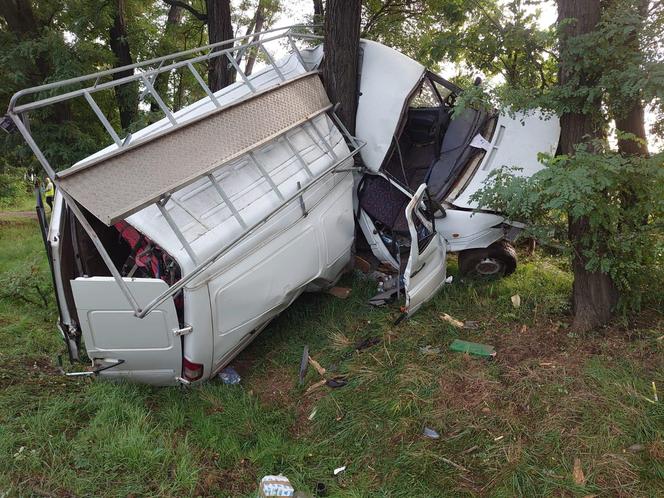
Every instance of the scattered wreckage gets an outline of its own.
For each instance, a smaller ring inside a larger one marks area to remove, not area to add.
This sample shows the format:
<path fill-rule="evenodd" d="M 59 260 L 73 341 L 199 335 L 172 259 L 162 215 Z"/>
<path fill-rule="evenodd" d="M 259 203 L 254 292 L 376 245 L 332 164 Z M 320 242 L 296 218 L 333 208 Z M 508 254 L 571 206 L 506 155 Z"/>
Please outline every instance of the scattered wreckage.
<path fill-rule="evenodd" d="M 44 233 L 60 315 L 59 327 L 73 361 L 80 359 L 81 338 L 93 367 L 87 374 L 159 385 L 198 383 L 217 374 L 276 316 L 304 292 L 330 288 L 350 264 L 357 223 L 373 254 L 396 275 L 394 290 L 402 290 L 404 317 L 413 313 L 445 283 L 447 254 L 458 251 L 462 271 L 484 274 L 509 274 L 517 264 L 508 240 L 521 228 L 496 213 L 477 209 L 470 198 L 495 167 L 517 164 L 527 176 L 541 168 L 536 154 L 555 151 L 559 134 L 559 121 L 534 114 L 513 117 L 467 108 L 451 117 L 460 89 L 399 52 L 372 41 L 361 41 L 360 88 L 355 136 L 351 136 L 336 116 L 317 72 L 323 55 L 319 37 L 299 27 L 270 30 L 251 40 L 247 37 L 18 92 L 10 102 L 9 115 L 58 189 L 48 232 Z M 34 141 L 27 119 L 28 113 L 72 99 L 83 99 L 108 133 L 111 145 L 57 173 Z M 166 117 L 122 138 L 94 100 L 96 95 L 125 84 L 138 85 Z M 205 97 L 177 111 L 170 109 L 154 88 L 155 77 L 175 71 L 190 71 Z M 240 81 L 213 94 L 195 67 L 214 57 L 225 57 L 236 69 Z M 261 50 L 266 62 L 263 70 L 246 76 L 236 62 L 245 50 Z M 277 61 L 269 46 L 289 47 L 289 53 Z M 116 77 L 130 68 L 132 76 Z"/>

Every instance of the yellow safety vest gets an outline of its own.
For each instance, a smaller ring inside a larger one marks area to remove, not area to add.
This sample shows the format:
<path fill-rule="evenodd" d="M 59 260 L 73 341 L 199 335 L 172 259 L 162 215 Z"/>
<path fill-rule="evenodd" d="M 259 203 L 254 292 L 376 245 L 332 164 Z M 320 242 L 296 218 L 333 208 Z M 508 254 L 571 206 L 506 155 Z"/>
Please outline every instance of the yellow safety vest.
<path fill-rule="evenodd" d="M 53 183 L 52 182 L 48 182 L 47 185 L 45 192 L 45 196 L 48 197 L 54 197 L 55 192 L 55 188 Z"/>

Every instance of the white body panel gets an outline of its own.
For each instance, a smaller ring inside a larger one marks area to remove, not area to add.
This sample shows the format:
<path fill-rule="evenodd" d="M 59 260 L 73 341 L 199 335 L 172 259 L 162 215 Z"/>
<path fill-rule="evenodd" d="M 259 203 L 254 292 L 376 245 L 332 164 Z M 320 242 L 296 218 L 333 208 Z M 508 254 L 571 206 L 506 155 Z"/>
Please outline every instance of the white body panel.
<path fill-rule="evenodd" d="M 536 109 L 527 114 L 517 113 L 513 118 L 504 114 L 500 115 L 491 143 L 491 149 L 484 157 L 478 169 L 466 188 L 456 199 L 447 199 L 456 206 L 468 208 L 478 208 L 477 204 L 471 201 L 470 197 L 480 188 L 492 170 L 505 166 L 514 166 L 523 170 L 516 173 L 527 178 L 543 168 L 537 157 L 539 153 L 555 154 L 560 134 L 560 123 L 557 117 L 545 117 Z"/>
<path fill-rule="evenodd" d="M 406 295 L 406 314 L 412 315 L 444 285 L 446 277 L 446 243 L 441 234 L 435 232 L 424 249 L 420 251 L 418 241 L 418 236 L 415 223 L 415 219 L 418 214 L 418 210 L 425 194 L 427 184 L 422 184 L 415 193 L 406 208 L 406 216 L 410 233 L 411 243 L 409 258 L 404 273 L 404 287 Z M 430 224 L 420 216 L 422 223 L 429 228 Z"/>
<path fill-rule="evenodd" d="M 92 361 L 105 359 L 110 360 L 122 359 L 124 363 L 99 373 L 103 377 L 129 380 L 158 385 L 175 384 L 180 372 L 182 354 L 181 339 L 173 333 L 179 328 L 175 307 L 172 300 L 168 300 L 143 319 L 136 318 L 115 280 L 111 277 L 76 278 L 72 283 L 72 290 L 88 355 Z M 124 279 L 140 305 L 144 306 L 152 299 L 168 287 L 164 281 L 157 279 L 138 279 Z"/>
<path fill-rule="evenodd" d="M 367 143 L 360 153 L 366 167 L 376 173 L 380 168 L 391 144 L 401 117 L 402 112 L 409 96 L 424 74 L 425 70 L 424 66 L 393 49 L 372 41 L 362 40 L 361 47 L 363 51 L 360 78 L 360 93 L 356 118 L 356 137 Z"/>

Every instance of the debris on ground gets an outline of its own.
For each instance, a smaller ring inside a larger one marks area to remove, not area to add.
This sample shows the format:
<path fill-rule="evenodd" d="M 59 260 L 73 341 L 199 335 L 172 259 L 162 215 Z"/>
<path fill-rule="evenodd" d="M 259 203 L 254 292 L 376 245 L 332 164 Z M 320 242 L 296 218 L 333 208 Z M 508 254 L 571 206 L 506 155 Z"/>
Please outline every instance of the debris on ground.
<path fill-rule="evenodd" d="M 315 407 L 311 412 L 309 416 L 308 415 L 308 420 L 311 421 L 313 420 L 317 412 L 317 407 Z"/>
<path fill-rule="evenodd" d="M 308 359 L 308 363 L 312 366 L 313 366 L 316 371 L 323 377 L 324 377 L 326 373 L 326 369 L 321 366 L 318 362 L 309 355 Z"/>
<path fill-rule="evenodd" d="M 340 299 L 345 299 L 349 297 L 351 293 L 352 288 L 340 287 L 333 287 L 329 289 L 328 289 L 327 293 L 331 295 Z"/>
<path fill-rule="evenodd" d="M 493 346 L 483 344 L 479 343 L 476 343 L 455 339 L 450 346 L 451 351 L 461 352 L 483 357 L 487 357 L 491 358 L 496 356 L 496 352 Z"/>
<path fill-rule="evenodd" d="M 334 469 L 333 474 L 336 476 L 345 471 L 347 467 L 345 466 L 344 466 Z"/>
<path fill-rule="evenodd" d="M 327 380 L 325 384 L 329 387 L 332 388 L 338 388 L 343 387 L 347 384 L 347 380 L 342 377 L 335 377 L 337 378 L 332 378 Z"/>
<path fill-rule="evenodd" d="M 463 328 L 466 329 L 470 330 L 474 330 L 479 328 L 479 322 L 477 321 L 466 320 L 468 321 L 464 321 L 464 323 Z"/>
<path fill-rule="evenodd" d="M 270 497 L 293 497 L 295 492 L 293 487 L 287 477 L 280 475 L 268 475 L 261 479 L 259 487 L 259 496 L 263 498 Z"/>
<path fill-rule="evenodd" d="M 375 337 L 369 337 L 362 340 L 356 343 L 355 348 L 358 351 L 364 350 L 369 348 L 380 343 L 381 339 L 379 337 L 373 336 Z"/>
<path fill-rule="evenodd" d="M 643 451 L 645 449 L 644 445 L 640 444 L 633 444 L 627 448 L 629 452 L 636 453 Z"/>
<path fill-rule="evenodd" d="M 305 345 L 303 351 L 300 364 L 299 373 L 299 384 L 302 385 L 308 368 L 309 353 L 309 349 L 308 345 Z"/>
<path fill-rule="evenodd" d="M 440 439 L 440 434 L 436 431 L 433 429 L 428 427 L 424 427 L 422 434 L 426 437 L 432 439 Z"/>
<path fill-rule="evenodd" d="M 322 379 L 308 387 L 304 394 L 307 395 L 326 384 L 327 380 L 326 379 Z"/>
<path fill-rule="evenodd" d="M 218 374 L 218 378 L 225 384 L 232 385 L 239 384 L 241 380 L 241 377 L 235 369 L 231 367 L 226 367 Z"/>
<path fill-rule="evenodd" d="M 581 486 L 585 484 L 585 476 L 581 466 L 581 462 L 579 458 L 575 458 L 574 460 L 573 475 L 574 483 Z"/>
<path fill-rule="evenodd" d="M 515 308 L 519 308 L 521 305 L 521 299 L 519 294 L 516 294 L 512 296 L 511 297 L 512 306 Z"/>
<path fill-rule="evenodd" d="M 372 266 L 371 262 L 365 257 L 359 255 L 355 255 L 354 263 L 354 267 L 363 273 L 367 274 L 371 272 Z"/>
<path fill-rule="evenodd" d="M 314 490 L 315 495 L 321 497 L 327 496 L 327 488 L 325 484 L 326 483 L 318 482 L 315 487 Z"/>
<path fill-rule="evenodd" d="M 387 291 L 380 292 L 369 299 L 369 304 L 373 306 L 378 307 L 388 304 L 394 301 L 397 294 L 397 290 L 393 288 Z"/>
<path fill-rule="evenodd" d="M 654 401 L 657 402 L 659 401 L 658 396 L 656 384 L 653 380 L 652 382 L 652 386 L 653 396 Z"/>
<path fill-rule="evenodd" d="M 440 354 L 441 350 L 439 347 L 433 347 L 429 345 L 424 346 L 419 348 L 420 353 L 425 354 L 430 354 L 435 355 Z"/>
<path fill-rule="evenodd" d="M 448 314 L 444 313 L 440 315 L 440 319 L 444 321 L 457 328 L 463 328 L 465 323 L 461 321 L 456 319 Z"/>
<path fill-rule="evenodd" d="M 451 275 L 449 276 L 445 279 L 445 283 L 447 284 L 451 284 L 453 281 L 454 277 Z"/>

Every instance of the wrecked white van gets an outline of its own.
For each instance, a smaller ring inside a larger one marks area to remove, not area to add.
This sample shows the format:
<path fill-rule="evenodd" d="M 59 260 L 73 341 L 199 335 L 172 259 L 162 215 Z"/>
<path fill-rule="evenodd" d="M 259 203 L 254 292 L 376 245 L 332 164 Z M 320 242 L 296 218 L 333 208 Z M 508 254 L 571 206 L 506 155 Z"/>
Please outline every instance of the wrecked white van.
<path fill-rule="evenodd" d="M 506 275 L 515 269 L 514 252 L 506 241 L 517 229 L 496 213 L 477 210 L 470 198 L 493 168 L 516 164 L 528 175 L 540 168 L 536 154 L 556 150 L 559 122 L 534 115 L 515 118 L 469 109 L 450 119 L 459 89 L 393 49 L 363 40 L 356 136 L 351 136 L 336 117 L 317 70 L 323 49 L 303 46 L 319 38 L 297 28 L 265 31 L 257 40 L 244 38 L 160 58 L 131 66 L 133 76 L 111 79 L 121 68 L 18 92 L 10 102 L 9 115 L 58 188 L 46 241 L 60 313 L 59 327 L 72 359 L 80 359 L 81 338 L 92 365 L 88 374 L 160 385 L 199 383 L 217 373 L 275 317 L 303 292 L 329 289 L 349 267 L 357 226 L 377 260 L 393 268 L 397 284 L 390 294 L 403 290 L 405 317 L 421 306 L 445 282 L 447 253 L 458 251 L 463 272 Z M 27 112 L 72 98 L 84 99 L 114 143 L 57 174 L 30 135 Z M 137 84 L 166 117 L 126 137 L 121 137 L 93 99 L 96 92 L 111 91 L 120 84 Z M 174 113 L 154 89 L 155 76 L 176 70 L 190 70 L 206 97 Z M 238 82 L 213 94 L 195 67 L 213 57 L 226 57 L 239 76 Z M 249 48 L 262 51 L 266 66 L 254 75 L 244 75 L 236 61 Z M 277 61 L 269 46 L 290 47 L 290 53 Z"/>

